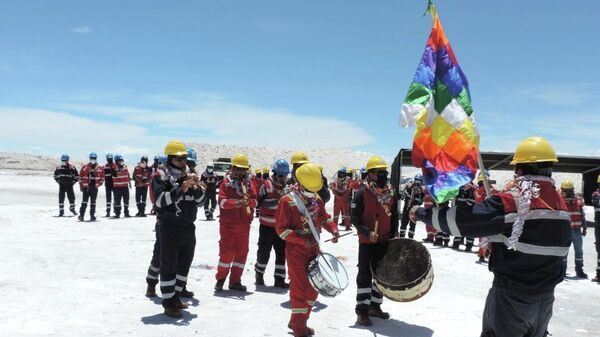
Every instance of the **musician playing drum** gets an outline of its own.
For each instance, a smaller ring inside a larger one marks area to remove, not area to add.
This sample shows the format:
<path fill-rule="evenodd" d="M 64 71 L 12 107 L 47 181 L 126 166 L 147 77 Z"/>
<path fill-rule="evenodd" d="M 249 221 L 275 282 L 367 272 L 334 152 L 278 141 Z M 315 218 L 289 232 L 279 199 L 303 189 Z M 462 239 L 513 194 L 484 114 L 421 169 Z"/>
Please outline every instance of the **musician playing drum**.
<path fill-rule="evenodd" d="M 359 241 L 357 287 L 356 306 L 355 311 L 357 315 L 357 324 L 369 327 L 372 323 L 369 316 L 385 319 L 389 319 L 389 313 L 381 311 L 383 296 L 380 290 L 372 284 L 371 263 L 375 263 L 382 259 L 386 252 L 388 245 L 388 240 L 396 236 L 398 228 L 398 218 L 397 201 L 394 196 L 393 189 L 388 182 L 388 166 L 385 160 L 379 156 L 372 156 L 368 161 L 366 166 L 367 172 L 367 182 L 355 194 L 351 207 L 351 222 L 356 227 L 359 234 Z"/>
<path fill-rule="evenodd" d="M 278 235 L 286 241 L 285 254 L 289 270 L 290 288 L 291 317 L 288 327 L 292 329 L 295 337 L 302 337 L 314 335 L 314 330 L 307 326 L 307 321 L 318 295 L 317 291 L 312 287 L 308 278 L 307 269 L 310 261 L 319 255 L 319 247 L 310 228 L 309 221 L 299 208 L 308 212 L 316 231 L 320 232 L 322 227 L 333 234 L 332 242 L 336 243 L 339 236 L 337 225 L 331 220 L 331 216 L 325 210 L 324 203 L 317 193 L 323 185 L 320 169 L 315 164 L 307 163 L 298 168 L 295 175 L 298 182 L 291 187 L 290 192 L 281 198 L 276 213 L 276 219 L 275 228 Z M 297 205 L 297 201 L 302 201 L 304 207 Z"/>

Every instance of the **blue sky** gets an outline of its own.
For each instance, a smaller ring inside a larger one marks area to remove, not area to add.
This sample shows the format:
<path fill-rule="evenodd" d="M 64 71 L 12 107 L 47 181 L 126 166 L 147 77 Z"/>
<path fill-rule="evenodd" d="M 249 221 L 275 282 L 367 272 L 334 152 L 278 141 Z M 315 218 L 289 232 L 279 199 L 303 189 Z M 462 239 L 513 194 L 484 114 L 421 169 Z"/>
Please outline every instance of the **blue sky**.
<path fill-rule="evenodd" d="M 225 144 L 266 145 L 297 149 L 324 147 L 349 147 L 393 157 L 400 147 L 411 148 L 413 130 L 398 128 L 399 111 L 430 32 L 431 18 L 422 16 L 427 1 L 142 1 L 103 1 L 16 1 L 3 3 L 0 21 L 0 150 L 56 155 L 64 151 L 83 158 L 89 151 L 155 154 L 161 150 L 167 139 Z M 532 135 L 546 136 L 560 153 L 598 156 L 600 70 L 596 65 L 600 52 L 598 41 L 600 6 L 599 1 L 515 1 L 437 0 L 437 7 L 443 24 L 461 66 L 468 77 L 483 150 L 511 151 L 522 138 Z"/>

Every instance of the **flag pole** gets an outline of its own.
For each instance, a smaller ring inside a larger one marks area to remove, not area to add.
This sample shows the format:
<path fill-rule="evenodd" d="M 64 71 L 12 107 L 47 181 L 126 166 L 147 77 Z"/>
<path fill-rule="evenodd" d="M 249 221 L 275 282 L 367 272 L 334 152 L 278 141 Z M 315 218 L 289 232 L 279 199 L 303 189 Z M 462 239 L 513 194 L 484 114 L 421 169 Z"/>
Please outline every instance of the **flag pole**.
<path fill-rule="evenodd" d="M 480 172 L 482 176 L 483 183 L 487 198 L 489 198 L 492 196 L 489 182 L 485 169 L 483 161 L 481 154 L 481 153 L 478 149 L 478 164 Z"/>

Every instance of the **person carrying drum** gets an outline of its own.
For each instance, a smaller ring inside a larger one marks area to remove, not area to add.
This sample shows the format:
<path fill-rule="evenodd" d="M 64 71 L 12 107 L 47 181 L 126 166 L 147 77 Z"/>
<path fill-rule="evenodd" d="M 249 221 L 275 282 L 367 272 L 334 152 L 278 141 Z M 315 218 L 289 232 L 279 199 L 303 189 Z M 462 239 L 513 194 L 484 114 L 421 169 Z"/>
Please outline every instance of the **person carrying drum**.
<path fill-rule="evenodd" d="M 359 237 L 358 265 L 356 305 L 355 311 L 357 315 L 357 324 L 369 327 L 372 323 L 369 316 L 385 319 L 389 319 L 389 313 L 381 311 L 383 296 L 380 290 L 372 284 L 371 263 L 375 263 L 383 258 L 387 250 L 388 240 L 396 236 L 398 229 L 398 217 L 397 202 L 392 187 L 387 181 L 388 166 L 383 157 L 373 155 L 367 162 L 366 168 L 367 172 L 366 182 L 356 193 L 353 199 L 351 209 L 351 221 L 358 231 Z"/>
<path fill-rule="evenodd" d="M 275 216 L 276 220 L 275 227 L 277 234 L 286 241 L 285 254 L 289 271 L 290 285 L 290 300 L 292 313 L 288 327 L 293 330 L 294 337 L 306 337 L 314 334 L 314 330 L 307 326 L 307 321 L 317 298 L 318 293 L 311 285 L 308 278 L 307 269 L 309 262 L 317 257 L 320 251 L 318 244 L 314 238 L 309 225 L 307 217 L 299 210 L 297 201 L 301 201 L 310 215 L 310 219 L 318 233 L 323 227 L 333 235 L 332 242 L 336 243 L 339 237 L 337 224 L 333 222 L 330 215 L 325 211 L 325 206 L 318 193 L 324 186 L 319 168 L 314 163 L 305 163 L 295 171 L 295 176 L 298 183 L 291 186 L 290 192 L 281 198 Z"/>
<path fill-rule="evenodd" d="M 563 281 L 565 268 L 562 261 L 568 252 L 571 242 L 570 218 L 564 201 L 556 190 L 554 182 L 551 177 L 553 164 L 558 161 L 553 147 L 542 137 L 530 137 L 521 142 L 517 147 L 511 164 L 515 165 L 516 179 L 508 185 L 513 187 L 507 192 L 500 193 L 474 205 L 458 204 L 452 208 L 436 207 L 429 209 L 415 207 L 410 211 L 411 219 L 434 225 L 439 230 L 460 236 L 464 235 L 482 237 L 491 236 L 492 251 L 488 269 L 494 273 L 493 283 L 487 297 L 483 314 L 482 337 L 502 336 L 521 337 L 546 337 L 554 300 L 554 291 L 557 284 Z"/>

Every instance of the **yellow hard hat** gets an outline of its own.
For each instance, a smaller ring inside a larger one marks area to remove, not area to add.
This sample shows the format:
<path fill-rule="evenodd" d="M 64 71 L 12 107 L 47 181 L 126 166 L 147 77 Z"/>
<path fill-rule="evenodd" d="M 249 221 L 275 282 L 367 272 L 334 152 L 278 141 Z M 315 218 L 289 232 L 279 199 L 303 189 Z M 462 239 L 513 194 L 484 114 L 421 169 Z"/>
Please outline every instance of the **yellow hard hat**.
<path fill-rule="evenodd" d="M 323 166 L 319 164 L 317 164 L 317 166 L 322 173 L 323 171 Z M 599 177 L 599 183 L 600 181 L 600 175 Z"/>
<path fill-rule="evenodd" d="M 239 168 L 248 169 L 250 168 L 248 157 L 244 154 L 236 154 L 232 159 L 232 165 Z M 260 171 L 261 170 L 257 171 L 260 172 Z"/>
<path fill-rule="evenodd" d="M 308 158 L 307 154 L 303 151 L 296 151 L 298 152 L 294 152 L 291 158 L 291 164 L 301 164 L 308 163 Z"/>
<path fill-rule="evenodd" d="M 296 170 L 296 178 L 301 185 L 307 190 L 311 192 L 318 192 L 323 187 L 323 183 L 321 173 L 317 165 L 309 162 L 303 165 Z"/>
<path fill-rule="evenodd" d="M 597 179 L 597 183 L 600 183 L 600 174 L 599 174 Z"/>
<path fill-rule="evenodd" d="M 558 162 L 558 160 L 554 150 L 550 143 L 542 137 L 530 137 L 520 142 L 515 151 L 511 165 L 522 163 L 553 162 Z"/>
<path fill-rule="evenodd" d="M 366 170 L 369 171 L 372 169 L 380 168 L 384 168 L 387 169 L 388 167 L 387 163 L 383 157 L 375 155 L 369 158 L 366 165 Z"/>
<path fill-rule="evenodd" d="M 178 140 L 172 140 L 167 143 L 167 144 L 164 151 L 165 155 L 170 156 L 187 156 L 187 149 L 184 143 Z"/>
<path fill-rule="evenodd" d="M 261 169 L 255 169 L 255 174 L 260 174 L 261 173 Z"/>
<path fill-rule="evenodd" d="M 574 183 L 572 181 L 568 180 L 563 180 L 561 184 L 561 189 L 574 189 Z"/>
<path fill-rule="evenodd" d="M 267 175 L 270 173 L 270 169 L 268 167 L 264 167 L 262 170 L 263 175 L 264 174 L 268 174 Z"/>

